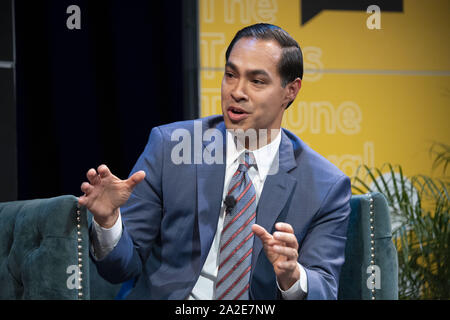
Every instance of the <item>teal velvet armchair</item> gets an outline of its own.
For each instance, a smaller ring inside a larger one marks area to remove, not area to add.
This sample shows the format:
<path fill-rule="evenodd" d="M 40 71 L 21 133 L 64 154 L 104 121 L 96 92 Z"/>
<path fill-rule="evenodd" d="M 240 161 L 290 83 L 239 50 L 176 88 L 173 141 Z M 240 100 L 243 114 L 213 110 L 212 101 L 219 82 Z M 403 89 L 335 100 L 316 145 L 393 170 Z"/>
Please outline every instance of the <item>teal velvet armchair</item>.
<path fill-rule="evenodd" d="M 345 254 L 345 262 L 342 268 L 339 282 L 338 299 L 381 300 L 398 300 L 398 261 L 396 249 L 392 241 L 391 224 L 387 201 L 382 193 L 370 193 L 369 194 L 352 196 Z"/>
<path fill-rule="evenodd" d="M 121 286 L 111 284 L 104 280 L 97 274 L 96 269 L 89 257 L 88 216 L 85 209 L 77 210 L 77 198 L 73 196 L 62 196 L 53 198 L 0 203 L 0 299 L 114 299 Z"/>
<path fill-rule="evenodd" d="M 77 209 L 77 198 L 73 196 L 61 196 L 53 198 L 0 203 L 0 299 L 113 299 L 122 297 L 126 290 L 125 286 L 110 284 L 99 276 L 89 256 L 89 241 L 88 226 L 91 215 L 83 208 Z M 398 299 L 398 274 L 397 253 L 392 242 L 390 220 L 387 204 L 383 194 L 376 193 L 367 195 L 353 196 L 351 200 L 352 211 L 350 217 L 345 256 L 346 260 L 341 273 L 338 299 Z"/>

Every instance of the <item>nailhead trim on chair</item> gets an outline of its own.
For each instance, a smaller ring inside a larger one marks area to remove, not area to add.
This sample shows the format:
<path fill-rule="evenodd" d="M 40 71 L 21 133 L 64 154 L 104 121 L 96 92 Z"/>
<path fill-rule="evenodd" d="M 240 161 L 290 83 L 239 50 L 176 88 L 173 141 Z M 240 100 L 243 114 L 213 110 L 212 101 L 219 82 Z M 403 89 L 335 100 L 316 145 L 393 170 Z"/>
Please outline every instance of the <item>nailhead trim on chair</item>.
<path fill-rule="evenodd" d="M 375 248 L 374 227 L 374 200 L 371 193 L 366 193 L 369 198 L 369 209 L 370 217 L 369 215 L 370 227 L 370 235 L 371 239 L 370 240 L 371 244 L 370 248 L 371 252 L 371 259 L 370 263 L 373 274 L 375 271 L 374 267 L 375 263 Z M 373 286 L 371 292 L 371 299 L 375 301 L 375 278 L 373 278 L 372 283 Z"/>
<path fill-rule="evenodd" d="M 82 266 L 83 268 L 82 261 L 82 247 L 81 226 L 81 214 L 80 209 L 81 208 L 77 207 L 76 215 L 77 225 L 77 245 L 78 257 L 79 285 L 77 289 L 78 289 L 78 299 L 81 300 L 83 299 L 82 286 Z"/>

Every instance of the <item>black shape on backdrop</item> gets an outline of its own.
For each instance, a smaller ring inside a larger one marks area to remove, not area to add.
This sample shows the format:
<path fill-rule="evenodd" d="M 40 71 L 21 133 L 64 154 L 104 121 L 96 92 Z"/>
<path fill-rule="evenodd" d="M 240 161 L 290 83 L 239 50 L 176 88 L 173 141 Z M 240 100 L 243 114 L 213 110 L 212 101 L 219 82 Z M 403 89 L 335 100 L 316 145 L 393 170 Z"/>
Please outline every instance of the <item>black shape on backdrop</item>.
<path fill-rule="evenodd" d="M 300 25 L 302 26 L 306 23 L 313 18 L 323 10 L 350 10 L 363 11 L 365 12 L 370 5 L 375 5 L 379 6 L 381 11 L 396 12 L 403 12 L 403 0 L 301 0 L 301 21 Z"/>
<path fill-rule="evenodd" d="M 188 47 L 182 40 L 186 32 L 197 34 L 196 25 L 186 24 L 186 17 L 182 9 L 184 0 L 170 1 L 70 0 L 48 0 L 44 1 L 15 1 L 17 69 L 18 184 L 18 199 L 27 199 L 49 197 L 64 194 L 81 195 L 80 186 L 88 169 L 106 163 L 119 178 L 126 178 L 146 144 L 151 128 L 165 123 L 198 117 L 197 97 L 191 95 L 187 101 L 184 96 L 186 81 L 190 80 L 189 86 L 196 88 L 197 76 L 192 70 L 187 78 L 183 73 L 186 68 L 183 52 L 189 51 L 189 56 L 197 56 L 197 43 L 192 43 Z M 81 8 L 81 30 L 70 30 L 66 27 L 67 7 L 74 4 Z M 189 0 L 192 6 L 196 6 L 196 1 Z"/>

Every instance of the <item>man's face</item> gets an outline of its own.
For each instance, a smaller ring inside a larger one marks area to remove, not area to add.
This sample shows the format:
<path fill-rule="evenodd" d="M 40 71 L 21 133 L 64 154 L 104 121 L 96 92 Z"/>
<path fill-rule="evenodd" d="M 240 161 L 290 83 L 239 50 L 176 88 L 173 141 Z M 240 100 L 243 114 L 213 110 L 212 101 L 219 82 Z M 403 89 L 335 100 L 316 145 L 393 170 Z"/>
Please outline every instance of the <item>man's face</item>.
<path fill-rule="evenodd" d="M 252 128 L 256 130 L 263 129 L 280 129 L 282 118 L 287 103 L 295 98 L 287 85 L 284 89 L 281 85 L 281 78 L 278 72 L 277 68 L 282 52 L 281 47 L 274 41 L 259 40 L 252 38 L 242 38 L 234 45 L 227 62 L 221 88 L 222 111 L 227 129 L 241 129 L 245 130 Z"/>

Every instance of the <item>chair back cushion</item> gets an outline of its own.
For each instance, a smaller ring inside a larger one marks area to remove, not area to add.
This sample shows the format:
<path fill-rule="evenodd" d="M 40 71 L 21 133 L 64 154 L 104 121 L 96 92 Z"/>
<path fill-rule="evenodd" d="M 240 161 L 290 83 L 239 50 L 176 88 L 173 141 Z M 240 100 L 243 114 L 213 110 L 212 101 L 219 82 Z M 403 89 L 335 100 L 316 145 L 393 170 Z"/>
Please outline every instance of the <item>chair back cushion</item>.
<path fill-rule="evenodd" d="M 73 196 L 62 196 L 53 198 L 0 203 L 0 299 L 77 299 L 80 292 L 84 298 L 89 298 L 89 292 L 83 286 L 79 288 L 75 279 L 77 267 L 81 265 L 81 272 L 85 269 L 83 257 L 87 263 L 88 255 L 88 243 L 86 213 L 81 215 L 81 221 L 76 221 L 77 198 Z M 85 246 L 78 248 L 78 237 Z M 81 226 L 77 231 L 77 224 Z"/>
<path fill-rule="evenodd" d="M 354 195 L 351 199 L 351 212 L 349 220 L 345 253 L 345 262 L 342 268 L 339 283 L 338 299 L 398 299 L 398 267 L 397 252 L 392 241 L 391 224 L 387 201 L 382 193 L 372 193 L 364 195 Z"/>

